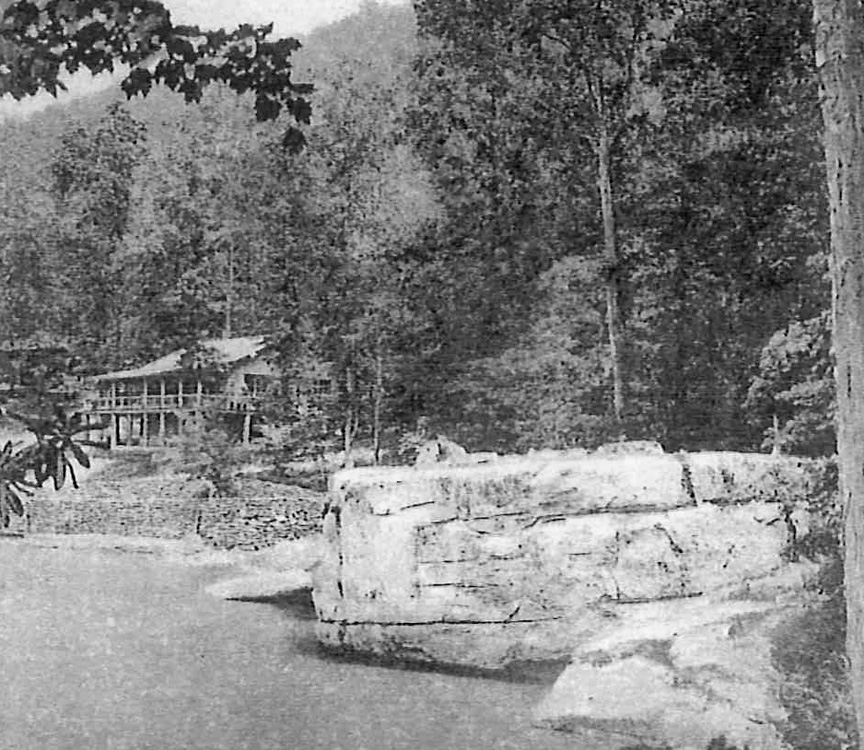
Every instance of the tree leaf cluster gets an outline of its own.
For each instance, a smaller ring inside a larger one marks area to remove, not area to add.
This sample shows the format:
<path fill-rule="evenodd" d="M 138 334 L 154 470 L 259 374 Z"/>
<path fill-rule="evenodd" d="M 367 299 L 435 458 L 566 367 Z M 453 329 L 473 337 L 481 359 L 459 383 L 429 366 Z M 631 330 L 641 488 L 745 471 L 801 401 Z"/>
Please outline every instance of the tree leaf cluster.
<path fill-rule="evenodd" d="M 311 113 L 306 98 L 312 86 L 292 81 L 290 56 L 300 47 L 296 39 L 271 40 L 272 25 L 256 26 L 245 24 L 232 31 L 207 31 L 194 26 L 174 25 L 165 6 L 153 0 L 51 0 L 43 4 L 21 0 L 7 7 L 0 18 L 0 93 L 19 99 L 44 90 L 54 94 L 66 88 L 60 72 L 74 73 L 82 67 L 94 74 L 113 72 L 119 63 L 130 68 L 120 86 L 129 98 L 150 93 L 153 87 L 161 84 L 182 94 L 186 102 L 200 102 L 204 87 L 218 81 L 240 94 L 254 92 L 256 117 L 261 121 L 274 119 L 285 109 L 298 123 L 308 122 Z"/>
<path fill-rule="evenodd" d="M 12 515 L 23 516 L 25 511 L 25 497 L 32 495 L 34 490 L 40 488 L 50 479 L 54 490 L 61 490 L 68 480 L 77 490 L 78 486 L 74 463 L 89 469 L 91 462 L 77 436 L 94 428 L 93 424 L 85 420 L 81 413 L 67 411 L 60 407 L 55 407 L 50 414 L 36 414 L 22 415 L 9 412 L 8 416 L 20 423 L 34 436 L 35 442 L 22 445 L 7 441 L 0 452 L 0 526 L 8 528 Z"/>

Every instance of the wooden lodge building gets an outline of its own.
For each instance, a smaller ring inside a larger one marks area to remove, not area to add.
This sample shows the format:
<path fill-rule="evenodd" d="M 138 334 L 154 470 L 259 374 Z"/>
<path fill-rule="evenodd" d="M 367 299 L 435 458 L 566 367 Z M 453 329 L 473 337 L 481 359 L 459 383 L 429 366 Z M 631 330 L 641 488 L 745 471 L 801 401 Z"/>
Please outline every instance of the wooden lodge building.
<path fill-rule="evenodd" d="M 263 337 L 240 337 L 207 340 L 200 343 L 200 351 L 207 354 L 209 363 L 189 365 L 186 349 L 180 349 L 139 367 L 102 374 L 93 378 L 94 389 L 87 411 L 109 425 L 101 434 L 110 447 L 163 445 L 172 437 L 182 435 L 185 426 L 204 413 L 221 413 L 245 443 L 249 442 L 261 394 L 275 375 L 275 370 L 262 354 L 265 346 Z M 222 377 L 212 377 L 217 368 Z"/>

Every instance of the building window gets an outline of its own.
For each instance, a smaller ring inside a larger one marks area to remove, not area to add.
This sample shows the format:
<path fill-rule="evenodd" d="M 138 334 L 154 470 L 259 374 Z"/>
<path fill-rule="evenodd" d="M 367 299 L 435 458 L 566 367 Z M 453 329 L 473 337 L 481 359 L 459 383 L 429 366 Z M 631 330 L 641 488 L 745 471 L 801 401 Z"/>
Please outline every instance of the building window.
<path fill-rule="evenodd" d="M 267 390 L 272 380 L 271 376 L 258 374 L 248 374 L 244 376 L 244 384 L 247 391 L 252 397 L 258 397 L 264 394 Z"/>
<path fill-rule="evenodd" d="M 332 388 L 332 384 L 330 379 L 322 378 L 312 380 L 309 386 L 309 395 L 312 397 L 324 397 L 330 395 Z"/>

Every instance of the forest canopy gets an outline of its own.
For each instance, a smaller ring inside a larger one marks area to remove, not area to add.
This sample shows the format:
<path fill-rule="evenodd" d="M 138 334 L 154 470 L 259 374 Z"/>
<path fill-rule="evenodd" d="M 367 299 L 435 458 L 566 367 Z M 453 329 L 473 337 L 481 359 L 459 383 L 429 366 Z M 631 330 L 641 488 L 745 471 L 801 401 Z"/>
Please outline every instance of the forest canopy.
<path fill-rule="evenodd" d="M 334 413 L 350 411 L 359 437 L 370 437 L 377 419 L 394 440 L 420 420 L 477 449 L 588 446 L 619 436 L 657 438 L 666 446 L 833 452 L 828 319 L 828 217 L 809 3 L 781 0 L 782 10 L 767 15 L 758 0 L 689 2 L 683 15 L 676 3 L 640 0 L 601 17 L 553 2 L 426 0 L 411 7 L 366 4 L 360 13 L 308 36 L 301 48 L 269 48 L 261 35 L 250 71 L 263 54 L 291 54 L 291 86 L 238 89 L 231 77 L 195 68 L 195 81 L 213 78 L 210 86 L 192 89 L 185 75 L 205 60 L 178 66 L 190 49 L 169 35 L 153 37 L 169 50 L 148 78 L 127 79 L 126 93 L 149 90 L 147 99 L 125 97 L 119 89 L 22 122 L 5 122 L 0 147 L 0 264 L 5 282 L 0 302 L 2 346 L 61 345 L 74 352 L 84 372 L 140 363 L 203 336 L 268 334 L 289 378 L 325 368 L 339 381 Z M 6 91 L 23 96 L 68 62 L 60 49 L 47 69 L 0 80 Z M 284 133 L 296 125 L 307 145 L 300 153 L 284 148 Z M 240 37 L 206 37 L 203 46 L 242 44 Z M 121 50 L 133 65 L 153 50 Z M 173 31 L 188 41 L 194 30 Z"/>

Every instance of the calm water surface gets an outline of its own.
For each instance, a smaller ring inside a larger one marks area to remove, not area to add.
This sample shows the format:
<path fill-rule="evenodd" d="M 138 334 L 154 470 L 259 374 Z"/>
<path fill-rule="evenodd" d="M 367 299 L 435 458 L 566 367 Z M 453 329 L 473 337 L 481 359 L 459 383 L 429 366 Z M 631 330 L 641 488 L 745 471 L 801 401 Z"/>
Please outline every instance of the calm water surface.
<path fill-rule="evenodd" d="M 314 650 L 313 623 L 304 613 L 262 604 L 223 602 L 204 593 L 205 585 L 228 574 L 142 554 L 38 548 L 20 540 L 0 539 L 0 747 L 12 750 L 267 750 L 379 750 L 406 748 L 413 750 L 555 749 L 580 747 L 573 737 L 530 727 L 531 708 L 549 686 L 378 667 L 323 658 Z"/>

